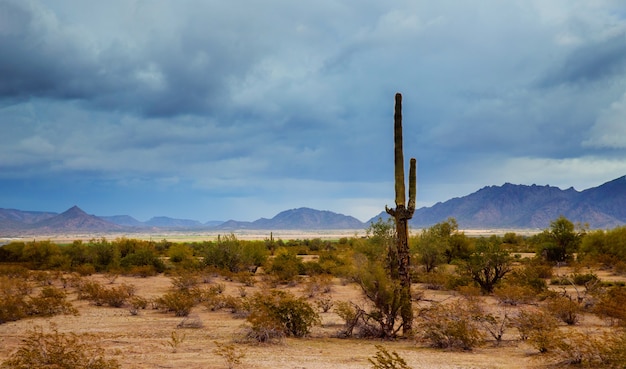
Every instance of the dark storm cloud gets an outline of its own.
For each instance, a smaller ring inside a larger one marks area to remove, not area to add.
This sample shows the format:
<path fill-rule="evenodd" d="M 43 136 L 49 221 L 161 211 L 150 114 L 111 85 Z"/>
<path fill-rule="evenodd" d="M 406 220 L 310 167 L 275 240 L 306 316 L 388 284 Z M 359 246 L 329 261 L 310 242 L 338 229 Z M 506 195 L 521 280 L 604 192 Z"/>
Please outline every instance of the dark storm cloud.
<path fill-rule="evenodd" d="M 626 34 L 622 33 L 615 36 L 580 46 L 568 54 L 561 63 L 557 65 L 553 71 L 540 82 L 540 86 L 545 87 L 554 87 L 563 84 L 572 84 L 591 83 L 605 81 L 616 76 L 621 77 L 626 73 Z"/>
<path fill-rule="evenodd" d="M 580 189 L 623 174 L 626 163 L 617 159 L 626 145 L 624 117 L 626 85 L 623 6 L 618 2 L 579 2 L 489 1 L 485 3 L 393 1 L 322 1 L 305 3 L 283 0 L 261 2 L 204 0 L 160 1 L 0 0 L 0 177 L 15 192 L 4 200 L 39 196 L 35 190 L 20 194 L 18 182 L 45 183 L 52 193 L 75 187 L 73 204 L 99 198 L 154 212 L 162 202 L 164 216 L 169 208 L 181 212 L 229 217 L 223 209 L 245 208 L 250 220 L 292 207 L 307 206 L 351 213 L 356 208 L 363 219 L 379 212 L 385 204 L 391 205 L 393 96 L 398 91 L 404 94 L 405 157 L 418 157 L 419 201 L 424 205 L 473 192 L 482 186 L 507 182 L 576 186 Z"/>

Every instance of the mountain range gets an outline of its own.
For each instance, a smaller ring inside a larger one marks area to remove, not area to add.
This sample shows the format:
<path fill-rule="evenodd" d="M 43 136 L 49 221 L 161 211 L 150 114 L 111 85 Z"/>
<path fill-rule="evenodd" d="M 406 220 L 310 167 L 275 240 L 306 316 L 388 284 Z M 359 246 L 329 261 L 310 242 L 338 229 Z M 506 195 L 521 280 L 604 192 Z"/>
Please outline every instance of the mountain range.
<path fill-rule="evenodd" d="M 455 198 L 416 210 L 409 224 L 415 228 L 425 228 L 451 217 L 455 218 L 461 229 L 488 229 L 503 228 L 526 229 L 543 229 L 548 227 L 551 221 L 562 215 L 572 221 L 587 224 L 593 229 L 612 228 L 626 224 L 626 175 L 599 186 L 581 191 L 570 188 L 564 190 L 551 186 L 505 184 L 501 186 L 487 186 L 467 196 Z M 107 216 L 89 215 L 76 205 L 61 214 L 50 212 L 28 211 L 0 208 L 0 236 L 9 237 L 15 235 L 90 232 L 94 233 L 115 232 L 144 232 L 170 230 L 217 230 L 232 231 L 244 229 L 271 230 L 299 229 L 303 230 L 340 229 L 363 229 L 379 218 L 387 219 L 388 215 L 384 211 L 364 223 L 353 217 L 324 210 L 301 208 L 282 211 L 271 219 L 261 218 L 252 222 L 231 220 L 202 223 L 196 220 L 178 219 L 161 216 L 142 222 L 127 215 Z"/>

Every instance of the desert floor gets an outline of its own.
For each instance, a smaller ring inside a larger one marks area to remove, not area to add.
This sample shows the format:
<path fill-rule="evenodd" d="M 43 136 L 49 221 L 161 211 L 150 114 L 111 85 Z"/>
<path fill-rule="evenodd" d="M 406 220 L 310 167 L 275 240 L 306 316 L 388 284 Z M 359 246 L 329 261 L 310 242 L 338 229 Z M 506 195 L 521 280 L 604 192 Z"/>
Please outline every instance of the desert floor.
<path fill-rule="evenodd" d="M 213 312 L 201 305 L 195 307 L 189 318 L 201 322 L 202 328 L 177 328 L 183 318 L 148 308 L 140 311 L 138 315 L 131 315 L 128 309 L 95 306 L 84 300 L 77 300 L 75 293 L 69 293 L 69 299 L 80 312 L 77 316 L 62 315 L 49 318 L 26 319 L 0 325 L 0 362 L 5 360 L 18 346 L 22 338 L 36 325 L 48 331 L 53 323 L 60 332 L 89 333 L 99 346 L 104 348 L 107 356 L 118 360 L 123 368 L 229 368 L 224 358 L 214 353 L 217 342 L 235 346 L 238 351 L 246 354 L 238 368 L 296 369 L 337 368 L 371 368 L 368 358 L 373 357 L 377 350 L 376 345 L 382 344 L 389 352 L 396 351 L 413 368 L 530 368 L 543 366 L 540 356 L 529 346 L 516 340 L 516 332 L 510 330 L 504 341 L 497 347 L 491 342 L 486 342 L 482 347 L 466 352 L 449 351 L 432 349 L 411 339 L 400 340 L 392 342 L 375 340 L 333 338 L 342 326 L 342 320 L 333 312 L 321 313 L 322 325 L 314 328 L 310 337 L 299 339 L 289 338 L 278 344 L 253 344 L 240 342 L 246 321 L 235 318 L 231 313 L 223 311 Z M 163 275 L 144 278 L 120 276 L 111 285 L 130 284 L 136 286 L 136 295 L 146 298 L 161 296 L 171 288 L 171 279 Z M 328 296 L 334 301 L 344 300 L 357 302 L 364 301 L 361 292 L 355 284 L 344 285 L 336 279 Z M 217 277 L 210 283 L 221 283 L 227 286 L 224 293 L 240 296 L 242 284 Z M 450 292 L 434 291 L 424 291 L 428 300 L 439 301 L 455 297 Z M 93 275 L 88 277 L 107 285 L 111 282 L 103 275 Z M 582 326 L 600 326 L 602 322 L 583 318 Z M 281 287 L 300 295 L 304 287 L 300 284 L 292 287 Z M 176 348 L 172 348 L 172 334 L 184 338 Z M 250 295 L 261 288 L 257 286 L 245 287 Z"/>

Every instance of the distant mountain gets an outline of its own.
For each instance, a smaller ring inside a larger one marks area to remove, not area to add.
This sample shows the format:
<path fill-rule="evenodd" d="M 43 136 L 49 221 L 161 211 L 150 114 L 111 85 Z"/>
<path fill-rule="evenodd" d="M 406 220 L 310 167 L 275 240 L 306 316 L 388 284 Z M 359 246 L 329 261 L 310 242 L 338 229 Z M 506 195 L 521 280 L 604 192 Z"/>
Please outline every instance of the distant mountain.
<path fill-rule="evenodd" d="M 89 215 L 77 206 L 73 207 L 62 213 L 35 223 L 25 229 L 31 231 L 35 231 L 40 233 L 51 232 L 49 233 L 72 232 L 106 232 L 127 230 L 125 227 L 109 222 L 93 215 Z"/>
<path fill-rule="evenodd" d="M 23 211 L 15 209 L 0 209 L 0 230 L 9 230 L 23 227 L 25 225 L 30 225 L 57 215 L 58 213 L 33 211 Z"/>
<path fill-rule="evenodd" d="M 154 217 L 143 223 L 146 225 L 154 227 L 165 228 L 199 228 L 204 226 L 201 222 L 195 220 L 170 218 L 165 216 L 160 216 L 158 217 Z"/>
<path fill-rule="evenodd" d="M 365 224 L 353 217 L 328 211 L 323 211 L 307 208 L 300 208 L 283 211 L 271 219 L 261 218 L 253 222 L 240 222 L 231 220 L 218 226 L 219 229 L 294 229 L 363 229 Z"/>
<path fill-rule="evenodd" d="M 109 222 L 119 225 L 131 227 L 145 227 L 146 225 L 145 223 L 138 220 L 128 215 L 116 215 L 114 216 L 97 216 L 100 218 Z"/>
<path fill-rule="evenodd" d="M 501 186 L 487 186 L 467 196 L 453 199 L 427 207 L 417 209 L 410 222 L 411 226 L 419 228 L 428 227 L 452 217 L 456 219 L 460 228 L 470 229 L 517 228 L 528 229 L 537 228 L 541 229 L 549 227 L 550 222 L 562 215 L 573 222 L 588 223 L 590 227 L 596 229 L 611 228 L 626 224 L 626 176 L 580 192 L 572 188 L 564 190 L 551 186 L 505 184 Z M 375 221 L 380 216 L 387 217 L 383 212 L 371 220 Z"/>

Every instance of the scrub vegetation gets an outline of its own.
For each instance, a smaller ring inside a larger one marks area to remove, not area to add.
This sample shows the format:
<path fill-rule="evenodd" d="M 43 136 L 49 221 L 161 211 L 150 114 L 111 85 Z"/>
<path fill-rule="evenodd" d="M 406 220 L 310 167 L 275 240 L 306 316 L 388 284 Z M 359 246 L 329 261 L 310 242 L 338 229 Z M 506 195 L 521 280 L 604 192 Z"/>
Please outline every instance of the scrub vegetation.
<path fill-rule="evenodd" d="M 454 218 L 409 235 L 412 324 L 411 332 L 403 331 L 403 283 L 390 272 L 389 250 L 395 246 L 395 225 L 393 219 L 371 223 L 364 238 L 285 240 L 275 239 L 243 241 L 231 233 L 212 241 L 174 243 L 163 240 L 158 242 L 124 238 L 109 240 L 104 238 L 61 244 L 45 241 L 14 242 L 0 247 L 0 334 L 4 339 L 0 354 L 3 367 L 19 367 L 37 362 L 37 367 L 63 367 L 67 361 L 76 367 L 143 367 L 138 364 L 146 351 L 124 354 L 132 337 L 143 337 L 132 345 L 161 352 L 159 361 L 180 360 L 179 365 L 201 368 L 200 360 L 226 362 L 225 367 L 249 367 L 255 350 L 270 350 L 278 344 L 283 351 L 303 340 L 320 351 L 363 343 L 359 351 L 351 354 L 363 367 L 390 368 L 421 367 L 424 358 L 442 351 L 459 358 L 471 351 L 485 356 L 485 362 L 474 362 L 473 367 L 489 367 L 489 360 L 500 355 L 518 355 L 519 360 L 504 367 L 540 366 L 545 365 L 620 368 L 626 366 L 626 266 L 626 227 L 592 232 L 561 217 L 554 220 L 549 228 L 531 237 L 510 233 L 472 238 L 460 231 Z M 162 350 L 173 337 L 183 337 L 172 350 Z M 253 367 L 294 367 L 263 361 Z M 93 340 L 83 341 L 82 334 L 92 331 Z M 141 330 L 163 328 L 152 336 Z M 438 367 L 455 367 L 455 363 L 442 361 Z M 109 318 L 94 321 L 90 318 L 99 314 Z M 200 354 L 194 350 L 205 345 Z"/>

